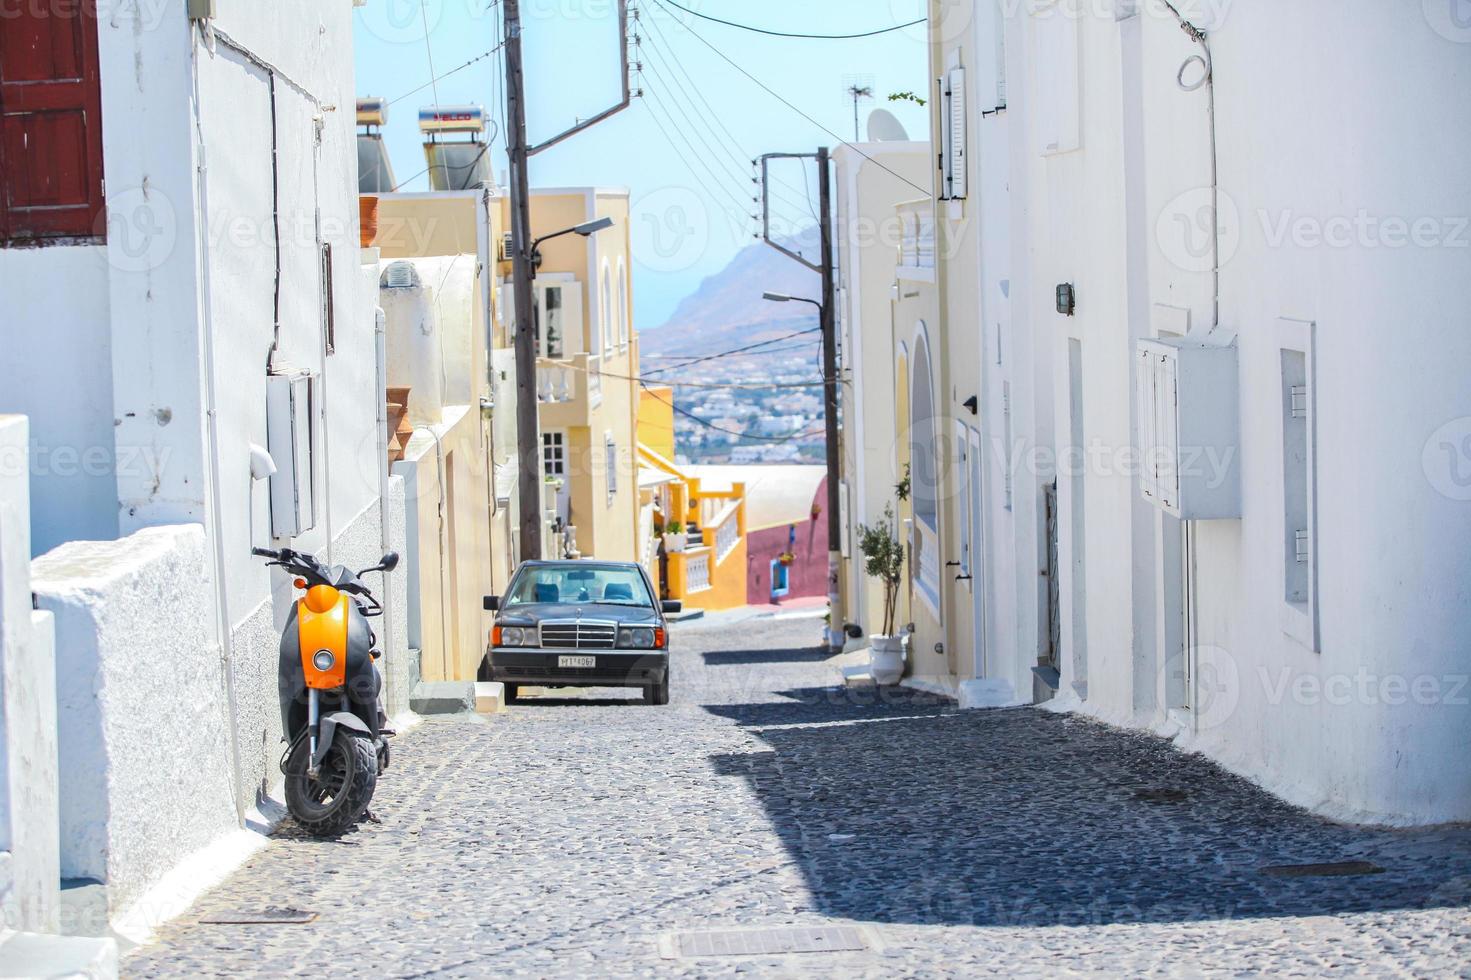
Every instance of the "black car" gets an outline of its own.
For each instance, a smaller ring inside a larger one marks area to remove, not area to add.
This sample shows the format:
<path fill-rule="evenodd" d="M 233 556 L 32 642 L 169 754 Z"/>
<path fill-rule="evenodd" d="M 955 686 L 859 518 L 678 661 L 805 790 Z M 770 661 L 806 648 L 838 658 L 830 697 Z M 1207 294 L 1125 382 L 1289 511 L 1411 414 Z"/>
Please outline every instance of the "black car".
<path fill-rule="evenodd" d="M 515 701 L 520 687 L 618 686 L 642 688 L 645 704 L 667 705 L 669 693 L 669 634 L 664 614 L 680 612 L 680 601 L 658 601 L 647 574 L 638 563 L 585 560 L 526 561 L 517 570 L 503 596 L 485 596 L 484 609 L 497 612 L 482 677 L 504 683 L 507 703 Z"/>

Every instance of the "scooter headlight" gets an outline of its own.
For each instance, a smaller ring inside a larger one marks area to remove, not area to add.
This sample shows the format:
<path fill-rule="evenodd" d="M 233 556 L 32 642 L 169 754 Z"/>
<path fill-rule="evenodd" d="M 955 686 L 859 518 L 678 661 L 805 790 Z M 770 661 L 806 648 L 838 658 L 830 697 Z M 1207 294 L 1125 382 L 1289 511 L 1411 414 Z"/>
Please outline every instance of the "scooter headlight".
<path fill-rule="evenodd" d="M 335 656 L 332 651 L 325 649 L 320 649 L 313 655 L 312 662 L 314 666 L 317 670 L 325 673 L 331 670 L 335 663 Z"/>

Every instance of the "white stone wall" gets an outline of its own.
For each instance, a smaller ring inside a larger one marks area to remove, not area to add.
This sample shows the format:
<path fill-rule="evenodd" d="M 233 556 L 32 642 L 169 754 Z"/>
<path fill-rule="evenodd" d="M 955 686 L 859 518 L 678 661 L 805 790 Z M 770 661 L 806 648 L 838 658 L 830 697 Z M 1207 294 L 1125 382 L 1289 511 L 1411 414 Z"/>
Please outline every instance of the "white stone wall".
<path fill-rule="evenodd" d="M 53 621 L 50 612 L 31 609 L 29 492 L 27 462 L 27 420 L 20 416 L 0 416 L 0 930 L 56 931 L 59 921 L 59 854 L 57 816 L 57 751 Z"/>
<path fill-rule="evenodd" d="M 983 219 L 999 194 L 1010 207 L 1011 409 L 1021 471 L 1031 475 L 1030 449 L 1078 447 L 1081 478 L 1058 473 L 1063 695 L 1108 721 L 1163 730 L 1297 803 L 1340 818 L 1396 824 L 1471 817 L 1471 762 L 1441 749 L 1471 740 L 1465 626 L 1471 611 L 1466 482 L 1471 478 L 1471 391 L 1466 384 L 1470 185 L 1458 175 L 1471 148 L 1471 102 L 1445 99 L 1471 63 L 1470 38 L 1433 5 L 1313 1 L 1287 5 L 1199 5 L 1214 61 L 1221 220 L 1220 324 L 1213 324 L 1209 125 L 1205 89 L 1182 91 L 1176 73 L 1199 50 L 1161 3 L 1120 18 L 1094 4 L 1031 5 L 1006 13 L 1007 131 L 991 121 L 971 129 L 972 198 Z M 1130 356 L 1139 337 L 1183 331 L 1238 351 L 1242 516 L 1198 523 L 1190 533 L 1193 591 L 1182 580 L 1184 530 L 1141 502 L 1130 453 L 1137 431 Z M 1312 339 L 1319 639 L 1304 636 L 1284 607 L 1281 349 L 1292 332 Z M 1049 79 L 1063 78 L 1056 18 L 1074 19 L 1079 82 L 1077 147 L 1044 150 L 1059 114 L 1041 98 Z M 983 17 L 945 47 L 971 68 L 972 105 L 987 105 L 983 67 L 995 41 Z M 994 597 L 1027 624 L 1037 538 L 995 534 L 992 545 L 1017 550 L 1018 591 Z M 992 138 L 1011 142 L 1007 184 L 986 181 Z M 1076 316 L 1060 316 L 1049 300 L 1056 283 L 1076 286 Z M 1299 40 L 1326 23 L 1340 25 L 1331 46 L 1307 50 Z M 975 310 L 950 306 L 950 331 L 971 331 Z M 1045 640 L 1038 630 L 1019 629 L 1019 651 Z M 1002 428 L 996 405 L 982 398 L 991 433 Z M 984 350 L 980 376 L 1001 381 Z M 1396 65 L 1394 72 L 1362 71 L 1364 64 Z"/>
<path fill-rule="evenodd" d="M 228 718 L 220 653 L 211 641 L 210 590 L 198 573 L 204 565 L 204 534 L 196 524 L 148 528 L 114 542 L 71 542 L 34 560 L 32 586 L 41 607 L 56 616 L 60 781 L 61 870 L 64 877 L 91 878 L 107 883 L 110 908 L 117 910 L 139 896 L 183 855 L 200 849 L 238 825 L 232 790 Z"/>

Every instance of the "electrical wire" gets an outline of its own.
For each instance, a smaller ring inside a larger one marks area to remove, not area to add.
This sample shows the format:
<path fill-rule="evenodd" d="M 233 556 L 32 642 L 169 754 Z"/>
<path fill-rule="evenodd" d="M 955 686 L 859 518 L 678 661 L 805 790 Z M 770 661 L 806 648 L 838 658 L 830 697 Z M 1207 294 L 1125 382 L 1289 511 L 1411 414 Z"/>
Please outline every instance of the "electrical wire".
<path fill-rule="evenodd" d="M 676 413 L 712 430 L 741 439 L 767 442 L 784 443 L 811 437 L 823 433 L 825 429 L 816 429 L 779 436 L 764 436 L 742 433 L 716 425 L 686 410 L 680 408 L 675 404 L 662 398 L 656 393 L 651 392 L 652 397 L 671 408 Z M 645 384 L 644 390 L 649 390 Z"/>
<path fill-rule="evenodd" d="M 651 373 L 661 373 L 666 371 L 675 370 L 701 363 L 751 351 L 755 349 L 795 338 L 796 337 L 822 331 L 821 326 L 794 332 L 790 334 L 727 351 L 697 358 L 666 367 L 655 368 Z"/>
<path fill-rule="evenodd" d="M 438 81 L 449 77 L 478 62 L 494 55 L 503 47 L 502 43 L 439 75 L 409 91 L 404 93 L 385 103 L 386 106 L 391 106 L 428 87 L 434 86 Z"/>
<path fill-rule="evenodd" d="M 673 46 L 654 20 L 649 19 L 651 32 L 645 36 L 651 42 L 647 49 L 640 43 L 639 50 L 648 54 L 648 64 L 672 97 L 677 94 L 689 100 L 693 112 L 685 114 L 703 123 L 708 130 L 715 145 L 719 146 L 734 164 L 735 179 L 742 185 L 757 183 L 754 172 L 755 162 L 721 120 L 721 114 L 716 112 L 673 50 Z M 678 75 L 671 84 L 657 68 L 661 63 L 671 75 Z M 789 205 L 800 208 L 801 204 L 783 195 L 779 198 Z M 698 135 L 698 126 L 691 122 Z M 751 167 L 749 174 L 742 172 Z M 720 133 L 716 132 L 715 126 L 719 127 Z"/>
<path fill-rule="evenodd" d="M 427 0 L 420 0 L 421 16 L 424 27 L 424 40 L 431 79 L 430 83 L 433 91 L 434 105 L 439 106 L 439 101 L 432 51 L 432 46 L 430 42 L 430 30 L 427 13 Z"/>
<path fill-rule="evenodd" d="M 705 170 L 715 182 L 714 187 L 707 183 L 686 151 L 693 155 L 695 159 L 699 159 L 698 153 L 686 142 L 682 144 L 671 133 L 671 129 L 667 127 L 654 110 L 656 104 L 668 115 L 668 111 L 661 103 L 646 97 L 641 100 L 648 108 L 650 117 L 671 147 L 685 164 L 692 178 L 704 188 L 707 194 L 713 200 L 720 196 L 714 191 L 717 187 L 726 199 L 735 203 L 735 214 L 746 220 L 753 217 L 745 212 L 747 205 L 731 192 L 725 184 L 715 177 L 708 164 L 702 164 Z M 671 115 L 669 127 L 675 127 Z"/>
<path fill-rule="evenodd" d="M 765 35 L 788 38 L 827 40 L 839 40 L 865 38 L 884 34 L 925 23 L 926 18 L 920 18 L 909 22 L 864 32 L 848 34 L 819 34 L 784 32 L 761 28 L 726 20 L 701 13 L 683 6 L 673 0 L 664 0 L 672 6 L 695 17 L 727 26 Z"/>
<path fill-rule="evenodd" d="M 853 150 L 865 159 L 922 194 L 929 195 L 931 191 L 907 179 L 824 125 L 774 90 L 695 31 L 677 18 L 673 18 L 683 29 L 731 66 L 778 101 L 837 141 Z M 652 0 L 656 5 L 663 6 L 667 0 Z"/>

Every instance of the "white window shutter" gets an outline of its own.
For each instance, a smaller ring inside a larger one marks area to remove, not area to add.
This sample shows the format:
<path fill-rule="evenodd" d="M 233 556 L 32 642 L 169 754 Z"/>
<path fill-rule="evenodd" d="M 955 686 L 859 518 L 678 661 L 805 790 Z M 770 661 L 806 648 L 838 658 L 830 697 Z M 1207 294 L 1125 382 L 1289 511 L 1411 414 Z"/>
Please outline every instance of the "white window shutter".
<path fill-rule="evenodd" d="M 936 88 L 940 96 L 939 107 L 940 140 L 939 138 L 940 200 L 951 197 L 951 155 L 950 151 L 951 135 L 950 89 L 948 78 L 938 79 Z"/>
<path fill-rule="evenodd" d="M 573 280 L 561 284 L 564 331 L 563 341 L 564 349 L 564 356 L 569 358 L 583 352 L 584 340 L 584 332 L 581 283 Z"/>
<path fill-rule="evenodd" d="M 965 69 L 960 66 L 949 70 L 947 79 L 949 95 L 948 102 L 949 121 L 946 142 L 950 173 L 949 177 L 950 197 L 963 198 L 967 196 L 966 96 Z"/>

